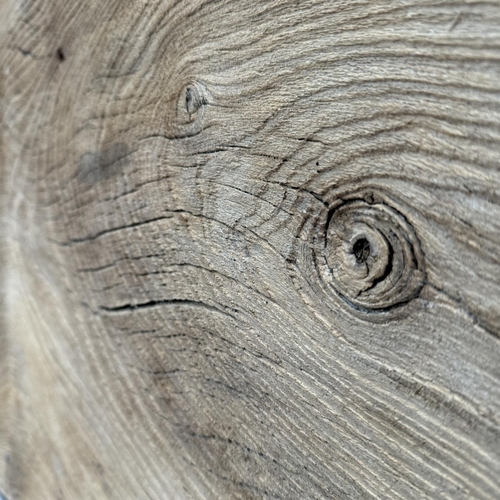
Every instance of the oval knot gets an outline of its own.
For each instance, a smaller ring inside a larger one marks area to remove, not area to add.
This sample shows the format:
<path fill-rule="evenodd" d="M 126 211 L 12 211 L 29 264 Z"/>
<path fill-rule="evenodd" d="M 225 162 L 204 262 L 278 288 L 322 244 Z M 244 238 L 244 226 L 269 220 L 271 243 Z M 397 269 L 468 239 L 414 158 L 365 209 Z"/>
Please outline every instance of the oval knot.
<path fill-rule="evenodd" d="M 343 201 L 330 210 L 326 231 L 325 248 L 325 257 L 331 273 L 332 285 L 337 292 L 354 307 L 366 310 L 383 310 L 407 302 L 418 295 L 425 281 L 424 261 L 419 242 L 413 228 L 401 213 L 381 200 L 375 200 L 371 194 L 364 197 Z"/>

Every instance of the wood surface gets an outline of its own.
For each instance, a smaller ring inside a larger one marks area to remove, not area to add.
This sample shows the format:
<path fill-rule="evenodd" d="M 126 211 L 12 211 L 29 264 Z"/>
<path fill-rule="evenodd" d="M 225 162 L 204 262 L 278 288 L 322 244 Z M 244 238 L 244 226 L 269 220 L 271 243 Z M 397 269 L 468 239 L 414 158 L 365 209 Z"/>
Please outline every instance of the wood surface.
<path fill-rule="evenodd" d="M 171 499 L 491 499 L 500 499 L 500 1 L 377 0 L 295 1 L 237 0 L 0 0 L 0 27 L 2 119 L 1 152 L 0 498 L 4 500 Z"/>

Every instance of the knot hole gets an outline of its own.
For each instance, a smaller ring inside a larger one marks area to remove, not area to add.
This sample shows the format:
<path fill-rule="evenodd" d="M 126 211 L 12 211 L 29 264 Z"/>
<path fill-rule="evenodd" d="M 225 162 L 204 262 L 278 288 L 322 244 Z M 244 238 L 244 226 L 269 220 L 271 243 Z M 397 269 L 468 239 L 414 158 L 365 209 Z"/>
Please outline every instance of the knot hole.
<path fill-rule="evenodd" d="M 368 259 L 371 253 L 371 247 L 369 241 L 364 237 L 357 239 L 352 248 L 352 252 L 355 257 L 357 264 L 361 264 L 365 263 Z"/>

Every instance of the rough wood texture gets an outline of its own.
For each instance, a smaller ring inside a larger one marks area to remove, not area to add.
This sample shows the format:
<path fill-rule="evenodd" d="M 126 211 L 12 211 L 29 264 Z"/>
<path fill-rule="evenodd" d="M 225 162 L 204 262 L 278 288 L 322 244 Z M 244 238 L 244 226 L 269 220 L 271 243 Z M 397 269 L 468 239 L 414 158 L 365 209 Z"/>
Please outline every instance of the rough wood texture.
<path fill-rule="evenodd" d="M 0 341 L 0 494 L 9 500 L 114 499 L 499 499 L 500 487 L 500 2 L 404 0 L 280 1 L 2 0 L 0 30 L 2 53 L 2 327 Z"/>

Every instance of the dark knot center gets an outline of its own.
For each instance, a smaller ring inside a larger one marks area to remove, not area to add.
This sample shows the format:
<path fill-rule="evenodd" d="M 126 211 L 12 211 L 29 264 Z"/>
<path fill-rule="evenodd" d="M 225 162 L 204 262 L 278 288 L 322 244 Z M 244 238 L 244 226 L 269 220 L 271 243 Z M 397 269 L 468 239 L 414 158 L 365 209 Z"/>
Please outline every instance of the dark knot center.
<path fill-rule="evenodd" d="M 359 238 L 354 244 L 352 248 L 352 252 L 356 258 L 356 262 L 359 264 L 365 263 L 370 255 L 371 249 L 369 241 L 365 238 Z"/>

